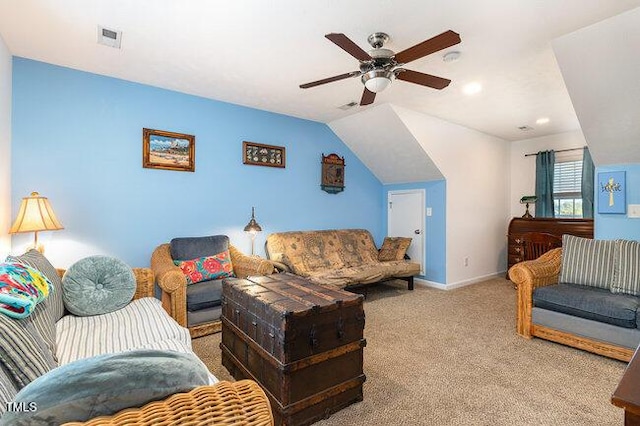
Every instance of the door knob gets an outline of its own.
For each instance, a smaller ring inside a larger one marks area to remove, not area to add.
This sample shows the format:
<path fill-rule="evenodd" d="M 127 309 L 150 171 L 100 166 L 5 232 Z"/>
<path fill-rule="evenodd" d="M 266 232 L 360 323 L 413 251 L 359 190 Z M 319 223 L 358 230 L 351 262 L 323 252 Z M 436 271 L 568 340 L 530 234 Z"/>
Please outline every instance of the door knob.
<path fill-rule="evenodd" d="M 422 232 L 418 229 L 417 229 L 415 230 L 414 231 L 415 234 L 419 234 Z"/>

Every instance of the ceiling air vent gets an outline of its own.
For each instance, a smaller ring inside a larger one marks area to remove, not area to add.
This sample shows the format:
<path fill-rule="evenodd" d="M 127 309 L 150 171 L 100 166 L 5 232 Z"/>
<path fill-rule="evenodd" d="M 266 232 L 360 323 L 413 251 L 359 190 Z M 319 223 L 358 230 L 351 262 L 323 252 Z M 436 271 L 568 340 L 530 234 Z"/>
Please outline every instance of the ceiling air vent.
<path fill-rule="evenodd" d="M 339 109 L 343 110 L 347 110 L 359 104 L 355 101 L 352 101 L 348 103 L 338 107 Z"/>
<path fill-rule="evenodd" d="M 97 39 L 98 43 L 111 47 L 115 48 L 120 49 L 121 45 L 122 31 L 106 28 L 98 25 L 98 30 Z"/>
<path fill-rule="evenodd" d="M 524 126 L 518 126 L 518 129 L 521 131 L 526 132 L 534 130 L 534 128 L 526 125 L 522 125 Z"/>

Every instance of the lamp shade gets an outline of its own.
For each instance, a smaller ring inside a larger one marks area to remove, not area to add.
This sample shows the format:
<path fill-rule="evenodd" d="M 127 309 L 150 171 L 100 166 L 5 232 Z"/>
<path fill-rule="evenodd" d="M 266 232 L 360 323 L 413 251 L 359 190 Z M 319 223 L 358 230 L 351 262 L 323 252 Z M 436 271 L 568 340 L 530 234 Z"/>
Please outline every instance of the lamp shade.
<path fill-rule="evenodd" d="M 47 198 L 41 196 L 36 192 L 32 192 L 30 196 L 23 198 L 16 218 L 8 233 L 12 233 L 34 232 L 48 230 L 59 230 L 64 228 L 57 218 Z"/>

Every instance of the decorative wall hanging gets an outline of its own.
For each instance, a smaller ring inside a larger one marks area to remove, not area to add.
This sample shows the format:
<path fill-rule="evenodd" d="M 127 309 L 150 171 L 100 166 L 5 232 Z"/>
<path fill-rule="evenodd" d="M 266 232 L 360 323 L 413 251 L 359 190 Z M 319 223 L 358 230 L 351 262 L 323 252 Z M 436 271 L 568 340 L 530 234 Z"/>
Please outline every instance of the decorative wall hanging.
<path fill-rule="evenodd" d="M 599 172 L 598 175 L 598 203 L 598 213 L 605 214 L 611 213 L 622 214 L 626 213 L 626 192 L 625 171 L 618 171 L 616 172 Z"/>
<path fill-rule="evenodd" d="M 341 157 L 334 153 L 333 153 L 326 156 L 322 153 L 322 166 L 321 189 L 331 194 L 335 194 L 343 191 L 345 187 L 344 182 L 345 164 L 344 157 Z"/>
<path fill-rule="evenodd" d="M 285 147 L 275 146 L 244 141 L 243 144 L 243 164 L 274 167 L 285 168 L 286 160 L 286 152 Z"/>
<path fill-rule="evenodd" d="M 195 136 L 191 135 L 151 129 L 143 128 L 143 167 L 148 168 L 170 170 L 195 172 Z"/>

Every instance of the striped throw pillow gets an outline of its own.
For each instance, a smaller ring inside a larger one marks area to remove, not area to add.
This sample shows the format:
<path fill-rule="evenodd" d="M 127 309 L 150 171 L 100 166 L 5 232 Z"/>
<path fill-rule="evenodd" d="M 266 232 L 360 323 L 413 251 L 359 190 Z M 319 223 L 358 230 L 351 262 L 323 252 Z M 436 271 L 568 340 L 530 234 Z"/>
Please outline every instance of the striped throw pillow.
<path fill-rule="evenodd" d="M 614 254 L 614 282 L 611 287 L 611 293 L 622 293 L 640 296 L 640 242 L 629 240 L 616 240 Z"/>
<path fill-rule="evenodd" d="M 565 234 L 562 243 L 562 262 L 559 282 L 563 284 L 577 284 L 609 289 L 614 280 L 614 254 L 615 240 L 598 240 L 583 238 Z"/>
<path fill-rule="evenodd" d="M 12 377 L 15 387 L 19 390 L 34 380 L 57 366 L 51 351 L 44 340 L 35 328 L 31 318 L 19 319 L 11 318 L 0 314 L 0 361 Z"/>

